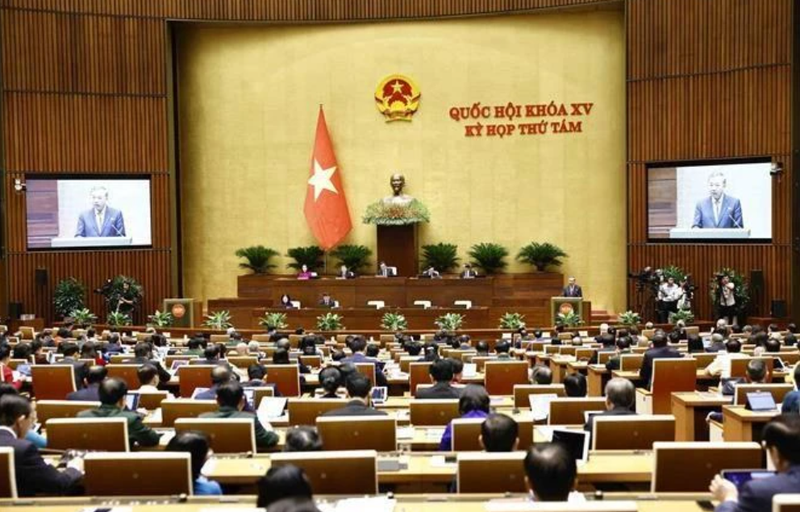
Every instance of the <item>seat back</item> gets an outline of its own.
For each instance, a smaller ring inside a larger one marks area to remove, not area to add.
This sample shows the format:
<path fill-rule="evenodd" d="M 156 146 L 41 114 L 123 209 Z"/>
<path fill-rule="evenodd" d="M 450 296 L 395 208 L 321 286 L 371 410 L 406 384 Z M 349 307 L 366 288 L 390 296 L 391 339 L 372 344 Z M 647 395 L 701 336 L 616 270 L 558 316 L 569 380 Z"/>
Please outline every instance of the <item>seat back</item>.
<path fill-rule="evenodd" d="M 550 412 L 548 418 L 548 423 L 552 425 L 581 425 L 585 423 L 584 411 L 600 411 L 605 410 L 605 398 L 601 397 L 583 397 L 579 398 L 567 397 L 560 397 L 550 401 Z"/>
<path fill-rule="evenodd" d="M 671 414 L 671 397 L 674 392 L 690 392 L 696 389 L 697 366 L 695 361 L 690 358 L 666 358 L 653 360 L 653 369 L 651 390 L 652 394 L 652 414 Z"/>
<path fill-rule="evenodd" d="M 14 499 L 18 498 L 15 470 L 14 448 L 10 447 L 0 447 L 0 498 L 9 498 Z"/>
<path fill-rule="evenodd" d="M 409 384 L 411 396 L 415 396 L 417 385 L 431 383 L 430 370 L 431 362 L 413 362 L 409 364 Z"/>
<path fill-rule="evenodd" d="M 253 388 L 254 408 L 257 410 L 261 403 L 261 400 L 265 397 L 275 397 L 273 386 L 260 386 Z"/>
<path fill-rule="evenodd" d="M 45 424 L 49 419 L 56 418 L 75 418 L 80 411 L 98 408 L 101 405 L 99 401 L 79 401 L 57 400 L 36 400 L 36 408 L 37 418 L 40 423 Z"/>
<path fill-rule="evenodd" d="M 563 384 L 536 385 L 526 384 L 518 384 L 513 387 L 514 403 L 514 407 L 518 409 L 530 409 L 530 401 L 528 397 L 531 395 L 540 394 L 555 394 L 563 398 L 566 394 L 565 389 Z"/>
<path fill-rule="evenodd" d="M 322 365 L 322 357 L 319 355 L 300 355 L 299 358 L 300 362 L 307 366 L 311 368 L 320 368 Z"/>
<path fill-rule="evenodd" d="M 772 382 L 772 377 L 774 365 L 774 359 L 773 355 L 768 357 L 746 358 L 731 358 L 731 377 L 746 377 L 746 369 L 750 360 L 755 359 L 761 359 L 765 363 L 767 370 L 767 375 L 764 381 L 768 383 Z"/>
<path fill-rule="evenodd" d="M 253 420 L 248 418 L 178 418 L 174 423 L 176 434 L 185 431 L 202 431 L 208 436 L 210 448 L 216 453 L 228 454 L 235 453 L 255 453 L 257 448 L 255 438 L 255 424 Z"/>
<path fill-rule="evenodd" d="M 657 442 L 653 444 L 654 456 L 654 467 L 651 488 L 652 492 L 707 492 L 709 483 L 717 473 L 724 469 L 753 468 L 764 468 L 764 454 L 759 444 L 752 442 Z"/>
<path fill-rule="evenodd" d="M 168 391 L 155 392 L 139 393 L 139 402 L 138 406 L 149 411 L 154 410 L 159 408 L 162 402 L 172 396 Z"/>
<path fill-rule="evenodd" d="M 126 382 L 128 390 L 135 390 L 140 388 L 141 384 L 138 378 L 138 370 L 141 365 L 135 364 L 109 364 L 106 366 L 108 373 L 108 377 L 118 378 Z"/>
<path fill-rule="evenodd" d="M 74 369 L 72 365 L 31 365 L 33 393 L 37 400 L 64 400 L 68 394 L 76 390 L 75 381 Z"/>
<path fill-rule="evenodd" d="M 93 450 L 113 452 L 128 452 L 128 423 L 126 418 L 62 418 L 48 420 L 45 425 L 47 436 L 47 449 L 66 450 L 70 449 L 81 450 Z"/>
<path fill-rule="evenodd" d="M 485 419 L 483 418 L 457 418 L 452 421 L 452 443 L 451 450 L 459 452 L 466 451 L 483 451 L 479 438 L 482 432 L 481 428 Z M 516 419 L 518 427 L 518 440 L 519 438 L 518 450 L 526 450 L 533 445 L 533 421 L 530 419 Z"/>
<path fill-rule="evenodd" d="M 325 450 L 341 451 L 346 450 L 374 450 L 378 452 L 393 452 L 397 450 L 396 427 L 396 418 L 387 416 L 365 416 L 359 417 L 350 416 L 346 417 L 317 417 L 316 425 Z"/>
<path fill-rule="evenodd" d="M 297 364 L 281 365 L 270 364 L 264 366 L 267 372 L 266 382 L 274 384 L 281 395 L 285 397 L 299 397 L 301 394 L 301 388 L 300 383 L 299 368 Z"/>
<path fill-rule="evenodd" d="M 637 371 L 641 369 L 643 361 L 643 354 L 620 354 L 620 371 Z"/>
<path fill-rule="evenodd" d="M 175 420 L 179 418 L 195 418 L 204 413 L 213 412 L 217 411 L 219 407 L 215 400 L 211 400 L 166 399 L 161 402 L 162 422 L 162 427 L 170 427 L 174 426 Z"/>
<path fill-rule="evenodd" d="M 276 453 L 271 456 L 271 462 L 272 466 L 291 464 L 302 468 L 308 477 L 315 494 L 360 495 L 372 495 L 378 493 L 377 462 L 377 452 L 372 450 L 357 451 Z"/>
<path fill-rule="evenodd" d="M 772 512 L 800 512 L 800 494 L 780 494 L 774 496 L 772 502 Z"/>
<path fill-rule="evenodd" d="M 140 452 L 119 454 L 107 452 L 88 453 L 84 460 L 85 472 L 84 479 L 85 493 L 89 496 L 157 496 L 187 494 L 193 495 L 190 454 L 186 452 Z"/>
<path fill-rule="evenodd" d="M 177 360 L 185 361 L 189 361 L 194 359 L 198 359 L 199 357 L 198 355 L 180 354 L 174 354 L 172 355 L 166 355 L 165 360 L 164 367 L 168 370 L 172 368 L 173 362 Z"/>
<path fill-rule="evenodd" d="M 190 365 L 179 366 L 177 373 L 179 380 L 179 393 L 181 397 L 186 398 L 191 397 L 197 387 L 208 388 L 212 386 L 211 375 L 211 370 L 216 366 L 207 364 L 199 365 Z"/>
<path fill-rule="evenodd" d="M 289 424 L 293 426 L 305 425 L 312 426 L 316 424 L 317 417 L 329 411 L 345 407 L 347 403 L 347 400 L 337 399 L 310 399 L 298 398 L 288 400 L 287 408 L 289 415 Z"/>
<path fill-rule="evenodd" d="M 527 492 L 523 462 L 525 452 L 518 451 L 507 453 L 479 453 L 471 452 L 459 453 L 457 459 L 457 490 L 458 494 L 467 493 L 520 493 Z"/>
<path fill-rule="evenodd" d="M 412 399 L 409 404 L 410 412 L 410 424 L 417 426 L 437 426 L 446 425 L 452 420 L 459 417 L 459 399 L 426 399 L 418 400 Z"/>
<path fill-rule="evenodd" d="M 675 441 L 675 417 L 671 415 L 648 415 L 644 416 L 630 415 L 600 415 L 594 417 L 592 435 L 592 450 L 652 450 L 653 443 L 661 441 Z"/>
<path fill-rule="evenodd" d="M 746 394 L 754 392 L 767 392 L 771 393 L 776 404 L 778 403 L 782 403 L 785 395 L 794 390 L 794 386 L 791 384 L 761 384 L 754 383 L 750 384 L 739 384 L 735 386 L 735 396 L 733 405 L 746 405 Z"/>
<path fill-rule="evenodd" d="M 363 363 L 354 363 L 354 365 L 358 371 L 360 373 L 368 377 L 372 386 L 376 386 L 376 367 L 375 363 L 369 362 Z"/>
<path fill-rule="evenodd" d="M 529 365 L 527 361 L 488 361 L 485 366 L 485 379 L 484 379 L 486 391 L 491 395 L 512 395 L 514 391 L 514 386 L 520 384 L 525 384 L 529 383 L 528 374 Z"/>
<path fill-rule="evenodd" d="M 258 356 L 229 356 L 225 358 L 229 364 L 235 367 L 246 371 L 249 366 L 258 363 Z"/>
<path fill-rule="evenodd" d="M 708 367 L 714 360 L 718 354 L 712 353 L 694 353 L 690 356 L 695 360 L 697 369 L 704 369 Z"/>
<path fill-rule="evenodd" d="M 486 363 L 490 361 L 495 361 L 497 360 L 496 356 L 473 356 L 471 362 L 476 365 L 476 372 L 483 372 L 485 368 Z"/>

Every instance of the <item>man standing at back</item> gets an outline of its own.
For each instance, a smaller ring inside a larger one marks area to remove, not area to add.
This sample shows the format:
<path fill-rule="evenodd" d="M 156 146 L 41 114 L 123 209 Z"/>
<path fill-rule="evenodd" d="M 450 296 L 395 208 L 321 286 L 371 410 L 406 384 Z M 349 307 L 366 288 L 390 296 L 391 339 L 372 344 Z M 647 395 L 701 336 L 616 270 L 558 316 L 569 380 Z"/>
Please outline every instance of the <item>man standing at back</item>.
<path fill-rule="evenodd" d="M 679 358 L 683 357 L 680 353 L 668 346 L 668 338 L 661 330 L 652 337 L 651 348 L 646 351 L 644 355 L 640 372 L 640 379 L 645 385 L 647 389 L 651 389 L 652 380 L 653 362 L 655 359 L 668 358 Z"/>
<path fill-rule="evenodd" d="M 575 277 L 570 276 L 568 279 L 568 284 L 563 290 L 562 295 L 565 297 L 583 297 L 582 289 L 578 284 L 577 286 Z"/>
<path fill-rule="evenodd" d="M 144 425 L 141 417 L 136 412 L 125 409 L 125 398 L 128 390 L 125 381 L 118 378 L 108 378 L 100 384 L 98 392 L 101 404 L 99 408 L 79 412 L 77 416 L 84 418 L 125 418 L 128 424 L 129 447 L 132 448 L 136 445 L 147 447 L 158 445 L 160 437 L 155 431 Z"/>

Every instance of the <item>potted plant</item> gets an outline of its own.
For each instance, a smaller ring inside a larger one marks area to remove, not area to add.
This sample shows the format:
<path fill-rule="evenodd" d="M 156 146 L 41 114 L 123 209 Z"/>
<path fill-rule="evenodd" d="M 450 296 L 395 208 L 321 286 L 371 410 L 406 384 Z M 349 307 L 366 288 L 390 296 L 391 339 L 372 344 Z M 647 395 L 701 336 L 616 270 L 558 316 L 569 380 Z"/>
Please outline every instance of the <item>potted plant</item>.
<path fill-rule="evenodd" d="M 74 311 L 83 309 L 86 289 L 83 283 L 74 277 L 69 277 L 58 282 L 55 288 L 53 300 L 56 314 L 62 318 L 68 316 Z"/>
<path fill-rule="evenodd" d="M 134 307 L 141 302 L 144 294 L 142 285 L 138 283 L 135 279 L 124 275 L 117 275 L 105 284 L 101 289 L 101 293 L 105 299 L 107 309 L 109 312 L 116 311 L 120 311 L 130 317 L 129 313 L 119 308 L 120 299 L 125 297 L 133 301 L 133 305 L 129 305 L 128 309 L 133 310 Z M 126 283 L 129 287 L 128 292 L 124 291 Z"/>
<path fill-rule="evenodd" d="M 350 271 L 358 273 L 359 270 L 369 265 L 369 259 L 373 252 L 367 247 L 363 245 L 349 245 L 345 244 L 339 246 L 329 253 L 337 259 L 339 265 L 345 265 Z"/>
<path fill-rule="evenodd" d="M 344 328 L 343 323 L 342 325 L 343 317 L 335 313 L 329 312 L 317 317 L 317 329 L 321 331 L 330 331 L 343 330 Z"/>
<path fill-rule="evenodd" d="M 623 313 L 619 314 L 618 318 L 618 322 L 622 325 L 628 327 L 635 327 L 641 323 L 641 318 L 639 314 L 630 310 Z"/>
<path fill-rule="evenodd" d="M 82 309 L 77 309 L 71 312 L 69 315 L 73 320 L 74 324 L 82 328 L 86 328 L 90 326 L 97 320 L 97 316 L 92 313 L 88 308 L 80 308 Z"/>
<path fill-rule="evenodd" d="M 500 318 L 500 323 L 499 328 L 501 329 L 518 330 L 525 327 L 526 325 L 524 321 L 524 315 L 519 313 L 505 312 Z"/>
<path fill-rule="evenodd" d="M 234 254 L 238 257 L 246 260 L 239 263 L 239 267 L 251 270 L 254 274 L 267 274 L 271 269 L 277 267 L 270 261 L 281 253 L 271 248 L 266 247 L 262 245 L 257 245 L 238 249 Z"/>
<path fill-rule="evenodd" d="M 268 330 L 276 330 L 285 329 L 289 326 L 286 321 L 287 319 L 287 313 L 273 312 L 271 313 L 267 313 L 259 319 L 259 325 L 260 325 Z"/>
<path fill-rule="evenodd" d="M 492 243 L 480 243 L 472 246 L 468 254 L 471 259 L 471 264 L 483 270 L 485 274 L 490 275 L 498 273 L 505 269 L 508 264 L 505 259 L 509 254 L 508 250 L 500 244 Z"/>
<path fill-rule="evenodd" d="M 115 327 L 131 325 L 132 321 L 130 316 L 126 314 L 117 311 L 108 312 L 107 321 L 108 326 L 115 326 Z"/>
<path fill-rule="evenodd" d="M 217 312 L 212 312 L 205 316 L 206 319 L 202 325 L 213 329 L 221 330 L 225 330 L 232 326 L 230 312 L 226 310 L 222 310 Z"/>
<path fill-rule="evenodd" d="M 687 309 L 679 309 L 678 311 L 670 313 L 668 319 L 669 323 L 674 325 L 678 323 L 679 321 L 683 321 L 685 325 L 687 325 L 693 322 L 695 318 L 691 310 Z"/>
<path fill-rule="evenodd" d="M 383 315 L 381 323 L 381 329 L 389 331 L 403 331 L 407 330 L 408 326 L 407 320 L 403 314 L 399 313 L 388 312 Z"/>
<path fill-rule="evenodd" d="M 293 259 L 294 261 L 288 264 L 286 267 L 299 271 L 303 265 L 307 266 L 309 272 L 314 272 L 321 268 L 323 263 L 322 260 L 324 255 L 324 251 L 319 246 L 313 245 L 311 246 L 290 248 L 287 252 L 287 256 Z"/>
<path fill-rule="evenodd" d="M 157 327 L 172 327 L 174 320 L 173 314 L 168 311 L 162 311 L 156 310 L 154 314 L 148 316 L 148 326 Z"/>
<path fill-rule="evenodd" d="M 442 273 L 446 272 L 457 266 L 459 259 L 457 256 L 457 245 L 445 243 L 425 245 L 422 248 L 422 267 L 425 269 L 432 267 Z"/>
<path fill-rule="evenodd" d="M 563 265 L 560 259 L 568 256 L 562 249 L 548 242 L 542 243 L 532 242 L 521 248 L 517 256 L 517 260 L 530 265 L 535 266 L 538 271 L 545 271 L 549 266 L 557 267 Z"/>
<path fill-rule="evenodd" d="M 580 316 L 573 311 L 569 311 L 564 313 L 558 313 L 556 319 L 556 325 L 566 327 L 576 327 L 581 325 L 584 323 Z"/>
<path fill-rule="evenodd" d="M 449 332 L 454 332 L 460 329 L 464 322 L 465 315 L 457 313 L 447 313 L 436 318 L 434 322 L 439 329 Z"/>

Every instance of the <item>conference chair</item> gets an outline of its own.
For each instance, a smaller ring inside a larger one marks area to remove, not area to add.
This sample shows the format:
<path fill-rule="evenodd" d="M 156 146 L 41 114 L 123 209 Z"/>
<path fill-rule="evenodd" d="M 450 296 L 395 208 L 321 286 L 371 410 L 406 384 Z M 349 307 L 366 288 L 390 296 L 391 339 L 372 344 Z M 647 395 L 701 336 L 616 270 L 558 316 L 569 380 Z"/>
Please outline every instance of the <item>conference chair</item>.
<path fill-rule="evenodd" d="M 560 397 L 550 401 L 550 412 L 548 418 L 548 424 L 553 425 L 583 425 L 585 422 L 584 411 L 601 411 L 606 409 L 604 397 Z"/>
<path fill-rule="evenodd" d="M 190 453 L 186 452 L 138 452 L 121 454 L 108 452 L 87 453 L 84 460 L 85 473 L 83 482 L 86 496 L 161 496 L 185 494 L 193 495 Z"/>
<path fill-rule="evenodd" d="M 209 338 L 209 344 L 227 344 L 231 339 L 229 335 L 225 334 L 211 334 Z"/>
<path fill-rule="evenodd" d="M 113 354 L 109 360 L 109 364 L 125 364 L 133 358 L 133 354 Z"/>
<path fill-rule="evenodd" d="M 362 450 L 374 450 L 378 452 L 393 452 L 397 450 L 396 426 L 396 418 L 387 416 L 369 416 L 357 417 L 352 416 L 348 417 L 317 417 L 316 426 L 322 441 L 323 448 L 327 451 Z"/>
<path fill-rule="evenodd" d="M 162 402 L 167 399 L 173 396 L 167 391 L 155 392 L 139 393 L 139 400 L 138 407 L 151 411 L 159 408 Z"/>
<path fill-rule="evenodd" d="M 620 371 L 640 371 L 643 361 L 643 354 L 620 354 Z"/>
<path fill-rule="evenodd" d="M 560 397 L 564 397 L 566 394 L 565 389 L 563 384 L 551 384 L 547 385 L 531 384 L 518 384 L 513 387 L 514 403 L 514 407 L 517 409 L 530 409 L 530 403 L 529 396 L 539 394 L 554 394 Z"/>
<path fill-rule="evenodd" d="M 216 453 L 225 454 L 255 453 L 257 449 L 255 438 L 255 425 L 253 420 L 248 418 L 179 418 L 174 421 L 175 434 L 185 431 L 202 431 L 208 436 L 210 448 Z"/>
<path fill-rule="evenodd" d="M 258 363 L 258 356 L 230 356 L 225 358 L 229 364 L 235 367 L 246 371 L 249 366 Z"/>
<path fill-rule="evenodd" d="M 324 495 L 355 495 L 360 496 L 377 494 L 378 490 L 377 465 L 377 452 L 373 450 L 361 450 L 357 451 L 275 453 L 270 456 L 272 466 L 291 465 L 297 466 L 304 470 L 310 482 L 315 494 Z"/>
<path fill-rule="evenodd" d="M 773 497 L 772 504 L 772 512 L 800 512 L 800 494 L 780 494 Z"/>
<path fill-rule="evenodd" d="M 299 366 L 295 364 L 283 365 L 268 364 L 263 366 L 267 370 L 266 382 L 274 384 L 282 396 L 287 397 L 299 397 L 301 393 Z"/>
<path fill-rule="evenodd" d="M 594 417 L 592 433 L 592 450 L 651 450 L 654 443 L 661 441 L 669 442 L 675 440 L 675 417 L 671 415 L 653 415 L 645 416 L 633 415 L 629 416 L 619 415 L 599 415 Z"/>
<path fill-rule="evenodd" d="M 419 400 L 413 399 L 409 402 L 410 420 L 410 424 L 416 426 L 442 426 L 446 425 L 452 420 L 459 417 L 459 399 L 425 399 Z"/>
<path fill-rule="evenodd" d="M 754 359 L 760 359 L 765 363 L 767 371 L 765 382 L 770 383 L 772 382 L 772 377 L 774 366 L 774 356 L 761 356 L 763 357 L 739 358 L 733 358 L 730 360 L 731 364 L 731 377 L 740 377 L 744 378 L 746 375 L 746 369 L 749 362 Z"/>
<path fill-rule="evenodd" d="M 253 387 L 253 395 L 254 408 L 257 409 L 260 405 L 263 398 L 267 397 L 271 398 L 275 396 L 274 393 L 274 388 L 270 386 L 261 386 L 259 387 Z"/>
<path fill-rule="evenodd" d="M 17 370 L 17 368 L 21 365 L 29 364 L 29 361 L 25 359 L 10 359 L 8 363 L 9 368 L 13 370 Z"/>
<path fill-rule="evenodd" d="M 182 418 L 195 418 L 204 413 L 217 411 L 219 407 L 215 400 L 168 399 L 161 401 L 161 427 L 172 427 L 177 419 Z"/>
<path fill-rule="evenodd" d="M 410 394 L 413 397 L 416 391 L 417 385 L 431 383 L 430 370 L 431 362 L 411 362 L 408 369 Z M 402 359 L 401 361 L 401 370 L 402 368 Z"/>
<path fill-rule="evenodd" d="M 66 450 L 70 449 L 115 452 L 129 452 L 127 418 L 71 418 L 51 419 L 46 422 L 47 444 L 47 449 Z"/>
<path fill-rule="evenodd" d="M 611 351 L 598 351 L 598 357 L 597 364 L 605 365 L 612 357 L 616 355 L 616 353 Z"/>
<path fill-rule="evenodd" d="M 752 442 L 726 442 L 722 443 L 706 442 L 657 442 L 653 444 L 654 458 L 654 467 L 651 485 L 651 492 L 707 492 L 709 483 L 717 473 L 725 469 L 755 469 L 764 467 L 764 454 L 759 444 Z"/>
<path fill-rule="evenodd" d="M 697 369 L 701 370 L 706 368 L 716 359 L 717 355 L 716 353 L 694 353 L 690 356 L 695 360 Z"/>
<path fill-rule="evenodd" d="M 782 403 L 785 395 L 794 390 L 794 386 L 791 384 L 761 384 L 753 383 L 743 384 L 745 383 L 735 385 L 735 393 L 733 405 L 746 405 L 746 393 L 759 392 L 767 392 L 771 393 L 776 404 Z"/>
<path fill-rule="evenodd" d="M 36 410 L 37 420 L 43 424 L 49 420 L 55 418 L 75 418 L 80 411 L 98 408 L 101 405 L 99 401 L 79 401 L 57 400 L 36 400 Z"/>
<path fill-rule="evenodd" d="M 457 453 L 457 490 L 458 494 L 471 493 L 527 493 L 523 463 L 526 453 L 521 451 L 506 453 L 479 453 L 473 452 Z"/>
<path fill-rule="evenodd" d="M 33 327 L 25 326 L 19 326 L 19 332 L 22 340 L 33 340 L 35 336 L 35 332 Z"/>
<path fill-rule="evenodd" d="M 479 438 L 481 435 L 481 428 L 485 419 L 483 418 L 457 418 L 452 421 L 452 435 L 451 450 L 456 452 L 469 451 L 483 451 Z M 533 421 L 530 419 L 524 419 L 518 418 L 516 421 L 518 425 L 518 450 L 526 450 L 533 445 Z"/>
<path fill-rule="evenodd" d="M 527 361 L 488 361 L 485 366 L 485 373 L 484 380 L 486 391 L 491 395 L 512 395 L 514 390 L 514 386 L 520 384 L 527 384 L 529 381 L 528 375 L 529 365 Z"/>
<path fill-rule="evenodd" d="M 287 407 L 289 418 L 289 424 L 293 426 L 307 425 L 312 426 L 316 424 L 317 417 L 329 411 L 341 408 L 347 404 L 347 400 L 342 399 L 304 398 L 288 399 Z"/>
<path fill-rule="evenodd" d="M 360 374 L 365 375 L 369 379 L 372 386 L 376 386 L 376 364 L 371 362 L 367 362 L 365 363 L 354 363 L 354 365 Z"/>
<path fill-rule="evenodd" d="M 106 366 L 108 373 L 108 377 L 112 377 L 121 379 L 127 383 L 128 390 L 136 390 L 140 388 L 141 384 L 138 378 L 138 370 L 141 366 L 137 364 L 109 364 Z"/>
<path fill-rule="evenodd" d="M 74 367 L 71 365 L 31 365 L 31 375 L 32 379 L 33 393 L 37 400 L 64 400 L 68 394 L 76 390 L 75 384 Z"/>
<path fill-rule="evenodd" d="M 177 373 L 179 381 L 179 393 L 181 397 L 188 398 L 192 396 L 196 388 L 209 388 L 212 386 L 211 375 L 211 370 L 217 366 L 211 365 L 203 364 L 205 365 L 185 365 L 178 368 Z"/>
<path fill-rule="evenodd" d="M 476 365 L 476 372 L 483 372 L 485 368 L 486 363 L 489 361 L 495 361 L 497 360 L 496 356 L 473 356 L 470 362 Z"/>
<path fill-rule="evenodd" d="M 200 357 L 197 355 L 176 354 L 174 355 L 167 355 L 165 358 L 165 363 L 164 365 L 167 370 L 171 369 L 174 362 L 179 360 L 182 361 L 189 361 L 198 359 Z"/>
<path fill-rule="evenodd" d="M 15 499 L 18 497 L 15 471 L 14 456 L 14 449 L 11 447 L 0 447 L 0 498 L 8 498 Z"/>
<path fill-rule="evenodd" d="M 299 355 L 299 361 L 310 368 L 320 368 L 322 365 L 322 356 L 318 355 Z"/>
<path fill-rule="evenodd" d="M 653 360 L 653 364 L 651 390 L 636 388 L 636 413 L 641 414 L 671 414 L 671 399 L 672 393 L 681 392 L 695 392 L 697 372 L 696 362 L 690 358 L 665 358 Z"/>

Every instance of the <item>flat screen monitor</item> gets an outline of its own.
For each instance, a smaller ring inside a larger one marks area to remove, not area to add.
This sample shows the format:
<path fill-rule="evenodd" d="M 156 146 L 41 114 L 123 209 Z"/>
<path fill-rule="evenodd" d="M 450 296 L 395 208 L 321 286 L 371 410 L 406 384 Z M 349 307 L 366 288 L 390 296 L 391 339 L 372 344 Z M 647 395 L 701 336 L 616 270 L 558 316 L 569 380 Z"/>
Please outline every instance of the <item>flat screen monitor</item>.
<path fill-rule="evenodd" d="M 770 161 L 710 164 L 656 164 L 648 166 L 647 175 L 648 240 L 661 242 L 766 242 L 772 239 L 772 165 Z"/>
<path fill-rule="evenodd" d="M 149 176 L 137 177 L 51 177 L 27 176 L 26 181 L 26 211 L 27 245 L 30 250 L 143 247 L 152 245 L 151 222 L 151 188 Z"/>

